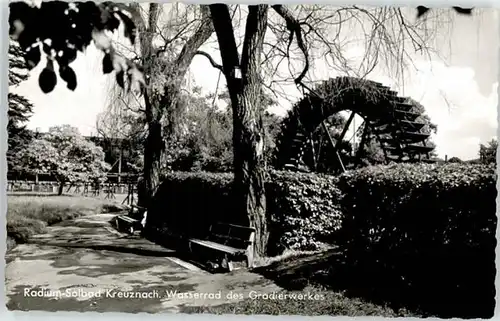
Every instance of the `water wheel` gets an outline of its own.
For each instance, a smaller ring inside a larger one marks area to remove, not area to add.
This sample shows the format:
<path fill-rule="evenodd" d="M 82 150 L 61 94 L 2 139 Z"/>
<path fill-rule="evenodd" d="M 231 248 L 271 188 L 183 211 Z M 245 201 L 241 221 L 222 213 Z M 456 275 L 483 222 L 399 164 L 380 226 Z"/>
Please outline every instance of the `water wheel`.
<path fill-rule="evenodd" d="M 427 124 L 418 120 L 422 114 L 422 110 L 418 110 L 409 98 L 399 97 L 397 93 L 377 82 L 349 77 L 338 77 L 326 81 L 319 85 L 314 91 L 298 101 L 281 124 L 281 131 L 277 138 L 274 164 L 276 168 L 281 169 L 285 168 L 306 171 L 314 171 L 314 165 L 310 160 L 310 154 L 314 152 L 314 145 L 312 141 L 312 133 L 321 128 L 326 131 L 332 149 L 336 158 L 331 161 L 337 163 L 339 170 L 346 171 L 339 150 L 341 144 L 355 115 L 360 116 L 363 120 L 363 131 L 356 155 L 357 161 L 362 157 L 366 142 L 369 133 L 375 136 L 383 152 L 385 162 L 409 162 L 426 161 L 431 162 L 430 153 L 434 148 L 428 144 L 430 133 L 421 131 Z M 325 125 L 325 120 L 342 111 L 350 111 L 350 115 L 341 132 L 340 136 L 336 140 L 330 136 Z"/>

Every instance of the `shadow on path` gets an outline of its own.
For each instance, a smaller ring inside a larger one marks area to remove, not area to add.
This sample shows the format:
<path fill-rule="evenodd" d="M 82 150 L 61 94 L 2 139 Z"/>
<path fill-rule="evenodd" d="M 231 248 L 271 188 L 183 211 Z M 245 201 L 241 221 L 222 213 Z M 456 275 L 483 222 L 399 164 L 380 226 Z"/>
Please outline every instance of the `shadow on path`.
<path fill-rule="evenodd" d="M 36 235 L 28 243 L 19 245 L 6 254 L 7 263 L 5 276 L 7 307 L 11 310 L 77 311 L 118 312 L 179 312 L 182 307 L 219 305 L 228 302 L 228 296 L 233 292 L 241 293 L 243 297 L 248 297 L 249 291 L 268 292 L 281 290 L 278 286 L 261 275 L 245 270 L 222 274 L 210 274 L 191 264 L 177 252 L 154 243 L 137 235 L 128 235 L 120 233 L 109 224 L 114 215 L 101 214 L 78 218 L 48 227 L 46 234 Z M 51 297 L 28 297 L 25 291 L 45 290 L 58 292 L 71 291 L 82 291 L 86 293 L 105 293 L 110 290 L 119 293 L 159 293 L 153 297 L 135 299 L 113 296 L 90 297 L 86 295 Z M 192 292 L 205 293 L 221 293 L 221 297 L 209 300 L 190 297 L 172 296 L 171 292 L 180 293 Z"/>
<path fill-rule="evenodd" d="M 175 251 L 166 249 L 164 250 L 155 250 L 142 248 L 138 248 L 123 246 L 108 245 L 76 244 L 60 245 L 62 244 L 47 242 L 42 242 L 38 243 L 36 242 L 29 242 L 33 244 L 38 244 L 50 246 L 54 246 L 66 248 L 80 248 L 101 251 L 103 250 L 116 252 L 133 254 L 145 256 L 164 257 L 175 257 L 177 256 Z"/>

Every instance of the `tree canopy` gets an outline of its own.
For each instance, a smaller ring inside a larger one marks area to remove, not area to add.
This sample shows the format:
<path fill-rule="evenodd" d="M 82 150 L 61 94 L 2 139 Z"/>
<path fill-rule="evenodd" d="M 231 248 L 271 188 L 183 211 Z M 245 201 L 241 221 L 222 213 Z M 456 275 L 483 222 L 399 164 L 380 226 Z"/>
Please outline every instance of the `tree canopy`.
<path fill-rule="evenodd" d="M 18 150 L 14 156 L 15 160 L 13 170 L 21 173 L 38 174 L 51 174 L 60 184 L 60 188 L 59 193 L 62 193 L 62 188 L 65 183 L 88 182 L 102 182 L 106 180 L 106 173 L 110 166 L 104 160 L 104 153 L 101 147 L 97 146 L 80 135 L 78 129 L 67 125 L 51 127 L 48 134 L 33 139 L 25 148 Z"/>
<path fill-rule="evenodd" d="M 32 136 L 30 131 L 26 129 L 26 124 L 33 112 L 33 104 L 26 98 L 14 92 L 10 91 L 8 94 L 8 122 L 7 126 L 8 138 L 8 147 L 7 156 L 8 166 L 12 168 L 12 156 L 15 151 L 28 143 Z M 28 78 L 25 65 L 23 59 L 23 53 L 19 45 L 11 40 L 8 51 L 9 65 L 9 88 L 12 89 Z"/>

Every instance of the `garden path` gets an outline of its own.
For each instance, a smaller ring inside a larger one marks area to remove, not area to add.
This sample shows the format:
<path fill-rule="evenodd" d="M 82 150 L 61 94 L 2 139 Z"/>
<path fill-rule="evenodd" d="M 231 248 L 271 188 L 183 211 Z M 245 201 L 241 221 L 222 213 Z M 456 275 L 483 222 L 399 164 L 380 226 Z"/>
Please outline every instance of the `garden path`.
<path fill-rule="evenodd" d="M 175 252 L 136 236 L 125 235 L 114 230 L 109 222 L 114 215 L 98 214 L 67 221 L 48 227 L 46 234 L 36 235 L 26 244 L 20 244 L 6 254 L 6 293 L 7 307 L 12 310 L 77 311 L 118 312 L 179 312 L 184 307 L 215 305 L 241 300 L 249 297 L 250 291 L 261 293 L 281 290 L 273 282 L 257 274 L 241 270 L 226 274 L 210 274 L 176 257 Z M 205 299 L 190 297 L 170 296 L 175 291 L 179 294 L 187 293 L 211 296 Z M 151 297 L 125 298 L 137 294 Z M 42 296 L 36 296 L 33 291 L 44 291 Z"/>

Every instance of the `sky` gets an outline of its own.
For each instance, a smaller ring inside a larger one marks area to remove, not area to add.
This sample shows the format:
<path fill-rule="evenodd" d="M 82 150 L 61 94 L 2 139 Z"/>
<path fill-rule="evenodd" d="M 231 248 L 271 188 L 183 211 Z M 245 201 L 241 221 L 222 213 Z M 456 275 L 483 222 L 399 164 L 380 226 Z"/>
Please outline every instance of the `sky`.
<path fill-rule="evenodd" d="M 433 45 L 440 54 L 440 58 L 434 57 L 430 60 L 421 56 L 413 56 L 414 66 L 406 71 L 404 84 L 396 80 L 382 68 L 377 69 L 368 78 L 390 86 L 404 96 L 409 96 L 423 104 L 432 122 L 438 125 L 438 133 L 432 137 L 437 146 L 436 151 L 441 158 L 457 156 L 464 160 L 478 158 L 479 143 L 485 143 L 496 136 L 497 131 L 498 79 L 498 51 L 499 39 L 498 28 L 499 24 L 497 11 L 493 9 L 483 11 L 482 16 L 471 19 L 458 16 L 454 18 L 454 22 Z M 101 67 L 102 54 L 94 47 L 90 45 L 85 54 L 80 54 L 72 66 L 78 76 L 78 86 L 74 92 L 67 89 L 61 79 L 52 93 L 43 95 L 38 85 L 38 75 L 44 66 L 41 62 L 31 73 L 31 77 L 13 90 L 23 95 L 34 103 L 34 114 L 27 125 L 31 129 L 47 130 L 50 126 L 68 124 L 77 127 L 83 135 L 95 134 L 96 116 L 105 110 L 111 77 L 102 74 Z M 191 64 L 188 85 L 195 84 L 202 87 L 204 93 L 215 92 L 219 72 L 211 66 L 205 57 L 196 56 Z M 339 75 L 334 71 L 330 70 L 322 60 L 316 60 L 309 77 L 314 80 L 325 79 Z M 272 108 L 273 112 L 284 115 L 292 104 L 289 100 L 279 99 L 279 105 Z M 353 43 L 347 53 L 353 60 L 357 59 L 364 49 L 362 44 Z M 201 48 L 207 51 L 220 63 L 220 55 L 212 45 Z M 286 88 L 288 96 L 298 99 L 301 93 L 292 86 Z M 219 87 L 224 84 L 223 79 Z"/>

